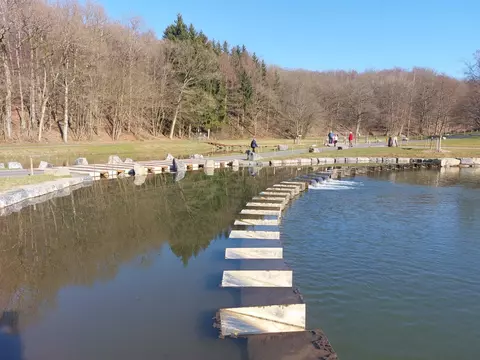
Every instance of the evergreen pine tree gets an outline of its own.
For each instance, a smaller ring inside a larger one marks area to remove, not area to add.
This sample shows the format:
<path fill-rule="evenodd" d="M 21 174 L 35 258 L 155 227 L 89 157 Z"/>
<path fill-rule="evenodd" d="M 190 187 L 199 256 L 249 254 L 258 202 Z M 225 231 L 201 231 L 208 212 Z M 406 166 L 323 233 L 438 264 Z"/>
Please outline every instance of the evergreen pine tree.
<path fill-rule="evenodd" d="M 241 53 L 244 54 L 247 52 L 246 46 L 244 45 L 242 45 Z"/>
<path fill-rule="evenodd" d="M 229 54 L 229 45 L 227 41 L 224 41 L 223 44 L 222 49 L 224 53 Z"/>
<path fill-rule="evenodd" d="M 262 58 L 261 65 L 261 71 L 263 80 L 265 80 L 267 75 L 267 68 L 264 60 Z"/>
<path fill-rule="evenodd" d="M 189 37 L 192 40 L 196 40 L 197 36 L 197 32 L 194 27 L 191 23 L 188 29 Z"/>
<path fill-rule="evenodd" d="M 189 35 L 187 27 L 183 20 L 183 18 L 181 14 L 177 14 L 177 18 L 174 24 L 168 26 L 164 31 L 163 38 L 166 39 L 173 41 L 180 40 L 178 41 L 183 41 L 189 39 Z"/>
<path fill-rule="evenodd" d="M 255 51 L 252 56 L 252 60 L 254 63 L 254 64 L 258 66 L 259 62 L 258 56 L 257 58 Z"/>

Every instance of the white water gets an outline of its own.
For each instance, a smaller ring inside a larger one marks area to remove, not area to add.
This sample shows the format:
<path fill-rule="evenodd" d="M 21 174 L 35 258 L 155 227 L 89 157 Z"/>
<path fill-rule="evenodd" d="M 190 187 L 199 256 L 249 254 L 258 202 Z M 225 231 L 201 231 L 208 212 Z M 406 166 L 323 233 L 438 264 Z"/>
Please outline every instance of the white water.
<path fill-rule="evenodd" d="M 316 190 L 346 190 L 353 189 L 357 187 L 362 185 L 362 183 L 356 182 L 355 181 L 337 180 L 330 179 L 320 183 L 315 184 L 317 185 L 309 185 L 309 189 Z"/>

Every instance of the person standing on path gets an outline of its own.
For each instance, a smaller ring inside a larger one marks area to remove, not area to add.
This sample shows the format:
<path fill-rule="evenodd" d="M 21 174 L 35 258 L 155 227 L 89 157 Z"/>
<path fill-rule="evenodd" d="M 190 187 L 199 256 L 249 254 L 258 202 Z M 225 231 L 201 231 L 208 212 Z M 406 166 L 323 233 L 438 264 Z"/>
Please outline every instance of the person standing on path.
<path fill-rule="evenodd" d="M 258 145 L 255 138 L 253 138 L 251 142 L 250 147 L 252 148 L 252 152 L 255 153 L 256 151 L 256 147 L 257 149 Z"/>
<path fill-rule="evenodd" d="M 334 134 L 333 139 L 334 146 L 336 147 L 338 142 L 338 135 L 336 134 Z"/>
<path fill-rule="evenodd" d="M 349 142 L 349 146 L 352 147 L 353 147 L 353 133 L 350 131 L 348 138 Z"/>

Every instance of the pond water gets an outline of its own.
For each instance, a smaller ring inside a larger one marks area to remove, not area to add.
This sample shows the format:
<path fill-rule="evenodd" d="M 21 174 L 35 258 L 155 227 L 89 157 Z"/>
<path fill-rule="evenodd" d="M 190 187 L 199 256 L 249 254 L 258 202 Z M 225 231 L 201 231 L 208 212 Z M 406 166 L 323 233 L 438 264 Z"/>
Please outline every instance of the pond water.
<path fill-rule="evenodd" d="M 20 333 L 14 338 L 0 333 L 0 359 L 5 360 L 165 359 L 234 360 L 247 359 L 245 342 L 218 338 L 219 331 L 212 326 L 215 313 L 222 307 L 240 306 L 240 292 L 219 287 L 223 270 L 238 268 L 238 264 L 224 260 L 224 249 L 236 242 L 226 238 L 233 221 L 246 202 L 260 191 L 277 182 L 294 177 L 301 172 L 296 169 L 262 169 L 255 178 L 249 171 L 218 171 L 211 177 L 200 172 L 190 173 L 180 182 L 173 182 L 173 176 L 150 177 L 143 186 L 136 187 L 131 180 L 98 182 L 92 187 L 80 189 L 68 196 L 30 207 L 0 219 L 0 318 L 18 318 L 8 323 Z"/>
<path fill-rule="evenodd" d="M 272 184 L 298 175 L 308 170 L 267 168 L 252 177 L 250 171 L 218 171 L 211 177 L 200 172 L 190 173 L 178 183 L 170 176 L 150 177 L 143 186 L 135 186 L 131 180 L 99 182 L 92 186 L 0 218 L 0 318 L 13 317 L 17 337 L 0 333 L 0 360 L 166 359 L 247 360 L 248 350 L 245 340 L 218 339 L 219 332 L 212 325 L 216 311 L 223 307 L 242 306 L 242 297 L 237 289 L 219 289 L 222 270 L 242 268 L 246 265 L 224 260 L 224 248 L 238 245 L 227 237 L 236 216 L 250 198 Z M 480 352 L 480 206 L 480 173 L 471 169 L 446 171 L 417 171 L 379 174 L 340 181 L 308 192 L 287 209 L 281 228 L 286 260 L 293 269 L 294 279 L 306 300 L 308 328 L 323 328 L 342 360 L 477 359 Z"/>
<path fill-rule="evenodd" d="M 479 359 L 480 353 L 480 169 L 447 169 L 442 171 L 413 171 L 377 174 L 373 177 L 361 177 L 312 190 L 293 204 L 284 218 L 281 227 L 285 258 L 294 270 L 294 279 L 307 303 L 308 328 L 322 327 L 342 360 L 404 360 Z"/>

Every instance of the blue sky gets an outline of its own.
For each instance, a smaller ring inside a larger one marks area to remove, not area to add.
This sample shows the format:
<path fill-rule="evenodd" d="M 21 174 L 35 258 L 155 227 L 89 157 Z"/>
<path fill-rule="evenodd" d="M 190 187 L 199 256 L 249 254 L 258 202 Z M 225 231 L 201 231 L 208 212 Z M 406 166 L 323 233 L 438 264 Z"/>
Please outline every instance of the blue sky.
<path fill-rule="evenodd" d="M 350 70 L 381 69 L 395 67 L 410 68 L 414 66 L 428 67 L 456 77 L 463 77 L 466 62 L 471 61 L 474 52 L 480 48 L 480 0 L 316 0 L 239 0 L 235 1 L 227 0 L 99 0 L 113 19 L 125 20 L 132 16 L 140 16 L 144 19 L 146 27 L 152 29 L 161 37 L 165 27 L 174 21 L 177 13 L 181 13 L 187 23 L 193 23 L 197 30 L 203 30 L 208 37 L 227 41 L 231 44 L 245 44 L 248 50 L 256 53 L 268 63 L 290 68 L 301 68 L 320 71 L 338 69 Z"/>

